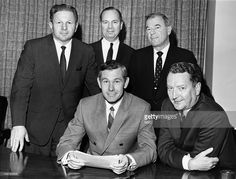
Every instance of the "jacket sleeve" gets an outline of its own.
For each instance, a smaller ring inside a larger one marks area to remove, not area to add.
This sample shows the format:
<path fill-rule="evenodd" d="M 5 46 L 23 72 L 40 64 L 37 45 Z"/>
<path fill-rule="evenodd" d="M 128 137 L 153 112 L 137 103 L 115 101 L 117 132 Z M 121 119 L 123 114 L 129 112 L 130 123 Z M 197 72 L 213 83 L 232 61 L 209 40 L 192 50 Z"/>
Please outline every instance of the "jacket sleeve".
<path fill-rule="evenodd" d="M 140 127 L 139 125 L 137 140 L 138 146 L 136 150 L 132 153 L 129 154 L 135 159 L 135 160 L 137 164 L 137 167 L 140 167 L 148 164 L 152 162 L 155 162 L 157 157 L 156 146 L 155 142 L 156 138 L 154 131 L 153 125 L 153 121 L 149 119 L 145 118 L 145 116 L 150 114 L 150 106 L 147 106 L 143 112 L 142 118 L 140 122 Z"/>
<path fill-rule="evenodd" d="M 11 93 L 10 102 L 11 111 L 12 119 L 13 126 L 21 125 L 25 125 L 26 115 L 26 114 L 28 107 L 28 103 L 31 91 L 31 88 L 33 84 L 34 76 L 34 64 L 35 66 L 33 51 L 30 42 L 26 42 L 26 43 L 22 52 L 20 58 L 18 62 L 17 69 L 14 76 Z"/>
<path fill-rule="evenodd" d="M 69 122 L 68 126 L 60 140 L 57 146 L 56 153 L 58 157 L 58 161 L 60 161 L 65 154 L 69 151 L 74 150 L 79 150 L 80 148 L 81 143 L 82 139 L 86 132 L 84 127 L 82 111 L 82 101 L 84 100 L 80 100 L 80 102 L 75 113 L 75 115 L 73 119 Z"/>

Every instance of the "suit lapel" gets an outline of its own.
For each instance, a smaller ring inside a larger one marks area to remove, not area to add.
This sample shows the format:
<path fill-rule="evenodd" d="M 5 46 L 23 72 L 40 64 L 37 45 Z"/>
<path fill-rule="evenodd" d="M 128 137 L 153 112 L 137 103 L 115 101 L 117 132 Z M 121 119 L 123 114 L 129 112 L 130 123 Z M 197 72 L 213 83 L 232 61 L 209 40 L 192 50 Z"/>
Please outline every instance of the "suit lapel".
<path fill-rule="evenodd" d="M 97 55 L 96 59 L 97 57 L 97 62 L 99 65 L 104 63 L 103 53 L 102 48 L 102 42 L 101 39 L 98 43 L 96 51 L 96 57 Z"/>
<path fill-rule="evenodd" d="M 123 59 L 125 59 L 124 56 L 125 55 L 124 52 L 124 47 L 121 41 L 118 48 L 117 56 L 116 59 L 117 61 L 122 63 Z"/>
<path fill-rule="evenodd" d="M 95 120 L 93 125 L 96 126 L 96 130 L 99 131 L 98 135 L 100 135 L 100 139 L 104 141 L 103 142 L 104 144 L 106 140 L 108 135 L 107 126 L 106 108 L 106 106 L 104 98 L 102 94 L 100 94 L 99 97 L 97 107 L 97 111 L 96 109 L 95 115 L 97 119 L 98 120 Z"/>
<path fill-rule="evenodd" d="M 56 75 L 55 76 L 55 80 L 56 78 L 61 89 L 63 87 L 61 74 L 60 71 L 60 66 L 57 54 L 56 48 L 53 40 L 53 36 L 51 35 L 49 35 L 48 42 L 48 46 L 46 47 L 47 51 L 46 49 L 47 55 L 46 54 L 48 60 L 49 59 L 51 60 L 47 62 L 49 67 L 51 64 L 51 69 L 52 69 L 56 72 L 52 74 Z"/>
<path fill-rule="evenodd" d="M 103 152 L 105 152 L 105 151 L 109 146 L 114 139 L 118 132 L 119 132 L 120 128 L 124 122 L 127 118 L 128 112 L 127 113 L 131 100 L 131 98 L 126 92 L 123 97 L 122 101 L 116 114 L 115 119 L 113 123 L 110 131 L 107 137 L 107 139 L 104 146 Z"/>
<path fill-rule="evenodd" d="M 80 51 L 78 54 L 79 48 L 79 44 L 74 44 L 76 43 L 73 39 L 72 41 L 71 52 L 69 61 L 68 68 L 66 72 L 64 87 L 65 87 L 68 81 L 68 80 L 70 77 L 72 71 L 76 69 L 75 68 L 79 65 L 76 64 L 79 62 L 81 62 L 82 54 L 83 52 Z"/>

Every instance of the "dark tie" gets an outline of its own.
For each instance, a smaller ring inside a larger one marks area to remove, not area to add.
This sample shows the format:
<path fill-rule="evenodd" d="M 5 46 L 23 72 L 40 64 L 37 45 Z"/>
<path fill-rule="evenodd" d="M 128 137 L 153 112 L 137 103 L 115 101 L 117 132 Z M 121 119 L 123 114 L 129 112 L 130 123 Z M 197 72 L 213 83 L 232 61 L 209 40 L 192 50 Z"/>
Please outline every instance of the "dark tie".
<path fill-rule="evenodd" d="M 62 82 L 64 83 L 66 71 L 66 64 L 65 51 L 66 47 L 65 46 L 61 46 L 62 50 L 60 58 L 60 69 L 62 78 Z"/>
<path fill-rule="evenodd" d="M 114 108 L 112 107 L 110 107 L 110 112 L 108 118 L 108 131 L 109 131 L 111 127 L 114 120 Z"/>
<path fill-rule="evenodd" d="M 109 48 L 106 61 L 111 61 L 113 56 L 113 43 L 110 43 L 110 48 Z"/>
<path fill-rule="evenodd" d="M 156 61 L 155 73 L 154 78 L 154 89 L 156 90 L 158 87 L 158 81 L 160 78 L 160 76 L 162 68 L 162 60 L 161 55 L 162 57 L 163 52 L 159 51 L 160 52 L 157 52 L 158 57 Z"/>

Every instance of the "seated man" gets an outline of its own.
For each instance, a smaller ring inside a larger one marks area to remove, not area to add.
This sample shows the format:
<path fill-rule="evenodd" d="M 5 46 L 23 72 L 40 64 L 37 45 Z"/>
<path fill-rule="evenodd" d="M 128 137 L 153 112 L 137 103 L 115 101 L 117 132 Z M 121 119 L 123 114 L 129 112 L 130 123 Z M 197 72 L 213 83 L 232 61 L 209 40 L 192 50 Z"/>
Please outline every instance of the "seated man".
<path fill-rule="evenodd" d="M 124 91 L 129 82 L 126 67 L 115 61 L 109 61 L 101 65 L 101 66 L 97 81 L 102 91 L 103 92 L 96 95 L 81 99 L 74 117 L 69 124 L 57 147 L 58 162 L 69 166 L 71 168 L 79 168 L 84 165 L 83 162 L 77 163 L 70 163 L 70 153 L 79 150 L 82 138 L 87 133 L 89 140 L 89 148 L 87 153 L 94 155 L 98 155 L 102 156 L 122 154 L 118 161 L 113 162 L 117 164 L 110 167 L 114 172 L 119 174 L 127 170 L 134 170 L 139 167 L 143 166 L 155 161 L 157 156 L 155 142 L 156 138 L 154 132 L 152 121 L 145 121 L 144 116 L 150 113 L 150 106 L 147 102 Z"/>
<path fill-rule="evenodd" d="M 161 161 L 169 165 L 170 166 L 187 170 L 209 170 L 215 167 L 216 165 L 220 167 L 232 168 L 236 167 L 236 156 L 235 158 L 236 147 L 233 135 L 233 129 L 230 124 L 226 114 L 220 105 L 219 105 L 212 99 L 200 92 L 202 75 L 200 68 L 196 65 L 184 62 L 172 64 L 167 77 L 167 90 L 169 98 L 164 101 L 162 105 L 162 115 L 167 119 L 162 119 L 160 124 L 161 124 L 160 134 L 158 142 L 158 153 Z"/>

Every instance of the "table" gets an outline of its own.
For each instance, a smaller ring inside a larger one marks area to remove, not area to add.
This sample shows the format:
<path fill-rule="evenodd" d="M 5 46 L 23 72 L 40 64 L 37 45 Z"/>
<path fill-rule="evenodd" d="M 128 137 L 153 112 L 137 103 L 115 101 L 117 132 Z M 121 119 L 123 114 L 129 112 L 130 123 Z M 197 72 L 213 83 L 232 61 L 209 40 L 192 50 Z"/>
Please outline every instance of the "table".
<path fill-rule="evenodd" d="M 196 172 L 198 171 L 188 172 L 172 168 L 169 167 L 158 162 L 138 169 L 133 172 L 126 172 L 120 175 L 115 174 L 110 170 L 95 168 L 88 167 L 84 167 L 79 170 L 73 170 L 63 167 L 56 163 L 56 158 L 24 153 L 17 153 L 11 152 L 11 150 L 0 145 L 0 178 L 2 179 L 6 178 L 10 179 L 12 178 L 16 179 L 18 178 L 23 179 L 27 178 L 32 179 L 65 179 L 63 178 L 72 179 L 124 179 L 129 178 L 134 179 L 153 179 L 157 178 L 164 179 L 203 179 L 215 179 L 213 178 L 222 179 L 236 179 L 236 171 L 230 170 L 215 169 L 211 171 L 205 172 Z"/>

